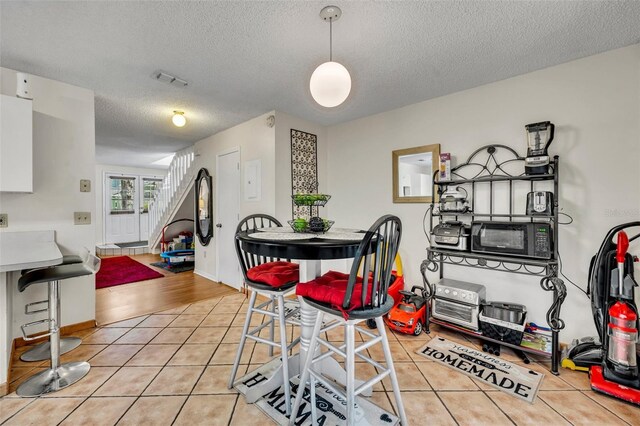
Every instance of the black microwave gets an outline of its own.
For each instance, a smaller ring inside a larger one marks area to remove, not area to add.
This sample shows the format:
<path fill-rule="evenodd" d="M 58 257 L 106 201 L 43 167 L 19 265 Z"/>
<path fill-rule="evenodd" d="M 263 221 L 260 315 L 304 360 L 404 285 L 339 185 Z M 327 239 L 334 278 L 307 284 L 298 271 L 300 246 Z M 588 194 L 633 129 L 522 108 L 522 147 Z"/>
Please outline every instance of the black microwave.
<path fill-rule="evenodd" d="M 549 259 L 553 257 L 553 231 L 550 223 L 533 222 L 509 222 L 475 221 L 471 225 L 471 251 L 479 253 Z"/>

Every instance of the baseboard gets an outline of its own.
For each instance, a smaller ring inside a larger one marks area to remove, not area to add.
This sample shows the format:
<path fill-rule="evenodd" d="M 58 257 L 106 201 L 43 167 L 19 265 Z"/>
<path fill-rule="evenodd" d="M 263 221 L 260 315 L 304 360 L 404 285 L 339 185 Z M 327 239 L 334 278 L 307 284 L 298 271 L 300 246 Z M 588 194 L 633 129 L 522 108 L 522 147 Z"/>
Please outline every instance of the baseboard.
<path fill-rule="evenodd" d="M 5 383 L 0 384 L 0 397 L 3 396 L 7 395 L 9 392 L 9 383 L 11 382 L 11 378 L 10 375 L 12 367 L 11 363 L 14 357 L 15 353 L 15 340 L 12 340 L 11 344 L 10 357 L 7 364 L 8 364 L 7 376 L 7 382 Z"/>
<path fill-rule="evenodd" d="M 90 320 L 79 323 L 72 324 L 61 327 L 61 335 L 68 335 L 78 331 L 96 327 L 96 320 Z M 16 348 L 28 345 L 37 344 L 42 342 L 47 341 L 48 337 L 44 337 L 34 340 L 30 341 L 26 341 L 21 338 L 16 338 L 13 340 L 12 355 L 13 360 L 13 350 Z M 43 332 L 28 336 L 31 337 L 36 337 L 47 332 Z"/>
<path fill-rule="evenodd" d="M 215 282 L 217 283 L 218 281 L 216 276 L 210 274 L 200 270 L 196 269 L 194 269 L 194 274 L 196 274 L 200 276 Z"/>
<path fill-rule="evenodd" d="M 195 269 L 193 274 L 196 274 L 202 277 L 210 280 L 215 282 L 216 283 L 224 285 L 230 288 L 238 291 L 244 293 L 243 286 L 239 289 L 236 288 L 223 282 L 219 282 L 216 277 L 210 274 L 197 269 Z"/>

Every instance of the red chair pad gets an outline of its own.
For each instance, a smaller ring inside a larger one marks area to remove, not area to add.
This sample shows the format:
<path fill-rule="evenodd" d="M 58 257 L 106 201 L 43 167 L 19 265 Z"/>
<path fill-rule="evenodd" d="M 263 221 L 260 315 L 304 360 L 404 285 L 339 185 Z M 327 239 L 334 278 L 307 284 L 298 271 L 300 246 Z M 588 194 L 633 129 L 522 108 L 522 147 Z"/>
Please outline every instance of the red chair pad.
<path fill-rule="evenodd" d="M 316 301 L 329 304 L 333 308 L 341 311 L 346 316 L 346 312 L 362 307 L 361 299 L 362 293 L 362 278 L 358 277 L 353 290 L 349 308 L 345 309 L 342 306 L 347 289 L 349 275 L 335 271 L 330 271 L 325 274 L 311 281 L 304 283 L 299 283 L 296 288 L 296 293 L 298 296 L 307 297 Z M 370 294 L 367 294 L 366 303 L 370 303 Z"/>
<path fill-rule="evenodd" d="M 275 288 L 278 288 L 282 286 L 299 280 L 299 265 L 293 263 L 281 261 L 277 261 L 275 262 L 270 262 L 259 265 L 252 268 L 247 271 L 247 276 L 249 280 L 270 285 Z"/>

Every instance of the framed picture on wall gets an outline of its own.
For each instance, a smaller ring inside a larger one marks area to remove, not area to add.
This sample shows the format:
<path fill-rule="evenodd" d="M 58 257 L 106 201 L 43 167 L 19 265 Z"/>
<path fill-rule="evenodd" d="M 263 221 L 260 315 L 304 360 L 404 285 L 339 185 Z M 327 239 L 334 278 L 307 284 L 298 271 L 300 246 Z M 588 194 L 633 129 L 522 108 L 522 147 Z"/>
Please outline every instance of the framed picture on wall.
<path fill-rule="evenodd" d="M 318 191 L 317 152 L 317 136 L 300 130 L 291 129 L 291 167 L 292 189 L 292 195 L 307 193 L 314 193 Z M 306 206 L 297 206 L 292 201 L 292 218 L 303 218 L 310 219 L 310 209 Z M 318 207 L 312 207 L 312 216 L 318 216 Z"/>

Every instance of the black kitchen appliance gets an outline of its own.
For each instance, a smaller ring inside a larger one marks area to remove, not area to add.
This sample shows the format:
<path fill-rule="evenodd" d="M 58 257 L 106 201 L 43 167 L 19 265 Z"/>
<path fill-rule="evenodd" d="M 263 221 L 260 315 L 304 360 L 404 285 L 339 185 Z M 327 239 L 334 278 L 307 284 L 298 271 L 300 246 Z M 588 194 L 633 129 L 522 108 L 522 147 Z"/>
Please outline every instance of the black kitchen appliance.
<path fill-rule="evenodd" d="M 551 259 L 553 251 L 553 230 L 550 223 L 530 222 L 505 222 L 483 221 L 474 221 L 471 225 L 471 252 L 544 259 Z"/>
<path fill-rule="evenodd" d="M 433 229 L 431 235 L 431 246 L 435 248 L 463 251 L 468 251 L 469 249 L 470 228 L 466 225 L 457 221 L 448 221 L 437 225 Z"/>
<path fill-rule="evenodd" d="M 525 305 L 505 302 L 495 302 L 486 303 L 482 305 L 482 310 L 479 316 L 479 321 L 480 329 L 484 335 L 491 338 L 515 345 L 520 345 L 523 337 L 527 311 Z"/>
<path fill-rule="evenodd" d="M 520 324 L 524 324 L 526 317 L 526 306 L 514 303 L 493 301 L 493 302 L 483 304 L 482 311 L 484 316 L 497 319 L 503 321 Z"/>
<path fill-rule="evenodd" d="M 541 215 L 550 216 L 553 214 L 554 204 L 554 200 L 553 193 L 548 191 L 532 191 L 527 194 L 527 202 L 526 215 Z"/>
<path fill-rule="evenodd" d="M 549 174 L 549 170 L 550 158 L 548 154 L 548 148 L 553 140 L 555 127 L 553 123 L 547 121 L 525 125 L 528 145 L 525 161 L 525 174 L 532 175 Z"/>

